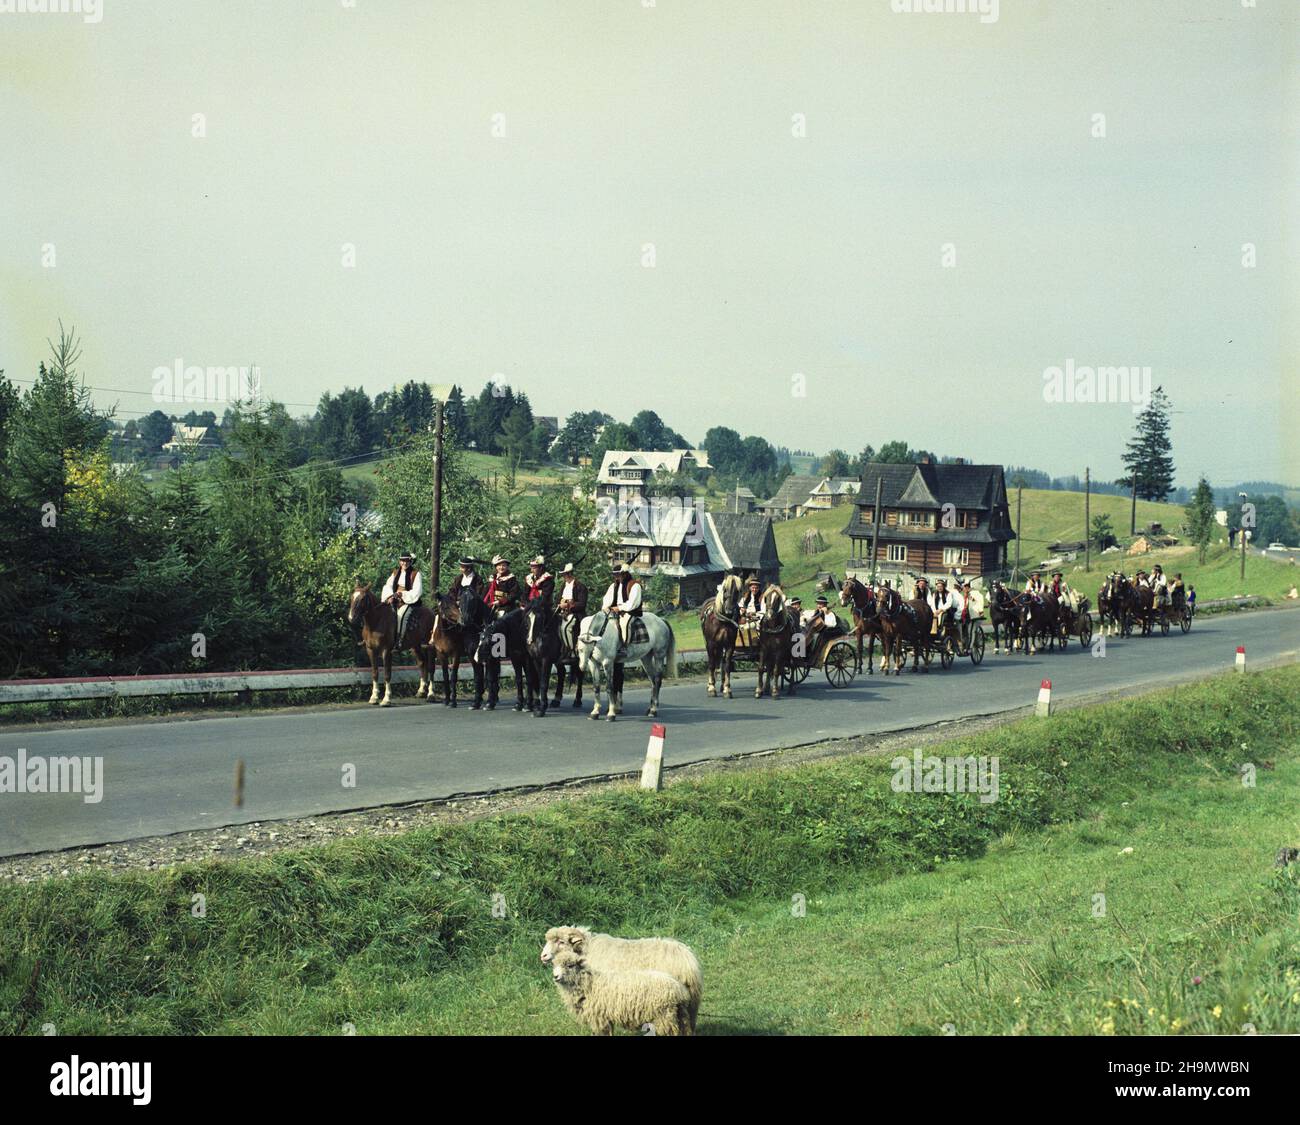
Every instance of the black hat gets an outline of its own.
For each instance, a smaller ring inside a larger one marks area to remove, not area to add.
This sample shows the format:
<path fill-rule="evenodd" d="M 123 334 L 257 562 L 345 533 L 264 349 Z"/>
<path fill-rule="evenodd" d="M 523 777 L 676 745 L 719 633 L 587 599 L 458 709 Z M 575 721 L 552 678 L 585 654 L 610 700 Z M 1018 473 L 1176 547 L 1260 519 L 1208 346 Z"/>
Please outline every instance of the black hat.
<path fill-rule="evenodd" d="M 470 556 L 465 556 L 460 559 L 458 565 L 465 567 L 471 567 L 482 564 L 483 561 Z"/>
<path fill-rule="evenodd" d="M 821 605 L 828 604 L 828 598 L 824 595 L 819 595 L 815 600 L 817 604 Z"/>
<path fill-rule="evenodd" d="M 405 551 L 399 557 L 399 561 L 414 561 L 414 556 L 410 551 Z"/>

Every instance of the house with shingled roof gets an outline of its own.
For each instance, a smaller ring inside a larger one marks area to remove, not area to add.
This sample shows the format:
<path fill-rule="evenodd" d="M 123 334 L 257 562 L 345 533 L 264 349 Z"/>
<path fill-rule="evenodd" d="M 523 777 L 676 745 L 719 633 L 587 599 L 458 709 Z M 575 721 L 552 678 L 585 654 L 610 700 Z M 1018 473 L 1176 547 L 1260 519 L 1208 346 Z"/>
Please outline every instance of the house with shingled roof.
<path fill-rule="evenodd" d="M 875 560 L 877 572 L 906 572 L 944 578 L 955 572 L 971 579 L 1000 572 L 1006 569 L 1008 543 L 1016 538 L 1010 517 L 1002 465 L 934 464 L 927 460 L 917 464 L 870 463 L 865 467 L 854 503 L 854 514 L 844 531 L 853 544 L 848 571 L 866 573 L 872 570 L 871 552 L 877 483 L 881 486 L 879 533 Z"/>

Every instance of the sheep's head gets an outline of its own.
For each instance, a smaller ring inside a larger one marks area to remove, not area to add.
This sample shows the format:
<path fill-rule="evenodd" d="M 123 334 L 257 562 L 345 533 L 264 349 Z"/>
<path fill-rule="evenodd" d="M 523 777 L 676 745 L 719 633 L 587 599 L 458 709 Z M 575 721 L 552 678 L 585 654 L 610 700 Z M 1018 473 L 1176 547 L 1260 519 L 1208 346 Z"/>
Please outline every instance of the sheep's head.
<path fill-rule="evenodd" d="M 585 953 L 587 931 L 579 927 L 564 926 L 554 927 L 547 931 L 545 943 L 541 953 L 541 961 L 548 964 L 560 951 L 569 951 L 581 954 Z"/>
<path fill-rule="evenodd" d="M 568 987 L 576 985 L 583 974 L 586 966 L 585 959 L 580 955 L 568 950 L 564 950 L 554 954 L 553 978 L 557 984 Z"/>

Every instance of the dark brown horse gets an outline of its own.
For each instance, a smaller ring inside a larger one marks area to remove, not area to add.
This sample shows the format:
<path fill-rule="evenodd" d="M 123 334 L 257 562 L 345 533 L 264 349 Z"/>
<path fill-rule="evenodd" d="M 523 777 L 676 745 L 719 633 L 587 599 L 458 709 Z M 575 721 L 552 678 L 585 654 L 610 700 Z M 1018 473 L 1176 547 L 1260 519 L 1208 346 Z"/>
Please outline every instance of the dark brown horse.
<path fill-rule="evenodd" d="M 1006 650 L 1009 655 L 1018 643 L 1020 614 L 1020 602 L 1024 599 L 1024 594 L 1015 594 L 1000 581 L 994 581 L 989 604 L 989 614 L 995 642 L 994 653 L 999 654 L 1003 635 L 1005 635 Z"/>
<path fill-rule="evenodd" d="M 1037 598 L 1031 594 L 1024 595 L 1019 601 L 1019 624 L 1022 641 L 1022 651 L 1029 655 L 1035 655 L 1039 647 L 1050 652 L 1059 634 L 1060 628 L 1060 605 L 1055 595 L 1049 590 Z"/>
<path fill-rule="evenodd" d="M 873 674 L 873 657 L 876 638 L 883 636 L 883 629 L 879 618 L 877 600 L 873 589 L 855 578 L 846 578 L 840 591 L 840 605 L 853 607 L 854 621 L 854 631 L 857 643 L 857 666 L 862 667 L 864 636 L 868 639 L 866 668 L 868 674 Z"/>
<path fill-rule="evenodd" d="M 369 701 L 372 705 L 391 706 L 392 657 L 396 646 L 397 620 L 396 609 L 376 596 L 370 583 L 357 582 L 349 603 L 348 621 L 358 645 L 364 649 L 369 657 L 372 673 L 372 692 Z M 408 625 L 403 647 L 411 649 L 415 654 L 420 673 L 420 686 L 416 696 L 433 695 L 429 640 L 433 628 L 434 616 L 426 606 L 414 606 L 409 612 L 415 615 Z M 379 693 L 379 669 L 382 661 L 384 672 L 384 692 L 382 700 Z"/>
<path fill-rule="evenodd" d="M 766 688 L 774 699 L 779 697 L 781 680 L 783 671 L 789 682 L 789 694 L 795 695 L 795 677 L 789 674 L 796 628 L 786 607 L 784 593 L 778 585 L 770 585 L 761 598 L 763 613 L 757 632 L 758 644 L 758 681 L 754 698 L 761 698 Z"/>
<path fill-rule="evenodd" d="M 906 649 L 910 646 L 913 656 L 912 672 L 917 672 L 922 651 L 928 645 L 933 617 L 933 612 L 923 597 L 904 601 L 897 590 L 886 587 L 878 599 L 883 653 L 882 666 L 885 674 L 889 675 L 891 658 L 895 659 L 895 675 L 899 675 L 906 658 Z"/>
<path fill-rule="evenodd" d="M 728 574 L 721 583 L 718 595 L 706 601 L 700 608 L 701 627 L 706 647 L 709 672 L 707 692 L 710 697 L 716 696 L 715 676 L 721 668 L 721 691 L 724 698 L 732 698 L 731 681 L 731 666 L 739 628 L 737 609 L 742 591 L 741 579 L 736 574 Z"/>
<path fill-rule="evenodd" d="M 473 638 L 462 621 L 458 599 L 449 593 L 438 600 L 430 643 L 430 681 L 429 700 L 433 700 L 433 673 L 435 666 L 440 667 L 443 686 L 443 706 L 456 707 L 460 664 L 470 657 Z"/>

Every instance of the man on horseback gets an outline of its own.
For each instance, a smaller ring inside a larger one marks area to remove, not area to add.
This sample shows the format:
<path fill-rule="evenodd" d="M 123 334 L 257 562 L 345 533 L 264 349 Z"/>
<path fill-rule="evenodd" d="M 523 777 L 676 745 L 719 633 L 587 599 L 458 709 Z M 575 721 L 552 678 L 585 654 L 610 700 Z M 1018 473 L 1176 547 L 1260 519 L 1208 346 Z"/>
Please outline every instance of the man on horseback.
<path fill-rule="evenodd" d="M 640 618 L 642 614 L 642 587 L 628 566 L 616 561 L 612 567 L 613 580 L 603 597 L 602 608 L 616 621 L 620 640 L 620 652 L 627 647 L 628 640 L 628 629 L 632 618 Z"/>
<path fill-rule="evenodd" d="M 409 552 L 404 552 L 400 557 L 398 567 L 393 570 L 384 587 L 382 599 L 394 606 L 397 614 L 396 646 L 399 651 L 403 648 L 407 626 L 413 616 L 412 609 L 420 604 L 422 595 L 422 579 L 419 571 L 414 564 L 414 556 Z"/>
<path fill-rule="evenodd" d="M 519 581 L 510 571 L 509 561 L 503 556 L 497 555 L 491 560 L 495 573 L 488 585 L 483 599 L 497 619 L 518 607 L 521 592 Z"/>
<path fill-rule="evenodd" d="M 572 617 L 576 626 L 586 614 L 589 594 L 587 588 L 577 577 L 573 563 L 565 563 L 561 573 L 562 584 L 560 592 L 559 611 L 564 618 Z"/>
<path fill-rule="evenodd" d="M 544 600 L 547 609 L 552 606 L 555 583 L 554 577 L 546 571 L 544 557 L 539 555 L 529 562 L 530 573 L 525 580 L 526 600 L 530 602 L 540 599 Z"/>

